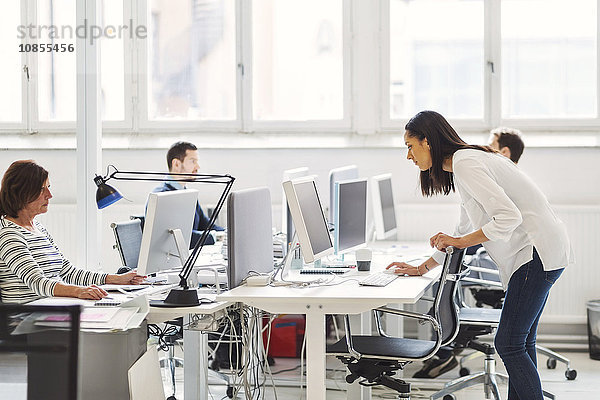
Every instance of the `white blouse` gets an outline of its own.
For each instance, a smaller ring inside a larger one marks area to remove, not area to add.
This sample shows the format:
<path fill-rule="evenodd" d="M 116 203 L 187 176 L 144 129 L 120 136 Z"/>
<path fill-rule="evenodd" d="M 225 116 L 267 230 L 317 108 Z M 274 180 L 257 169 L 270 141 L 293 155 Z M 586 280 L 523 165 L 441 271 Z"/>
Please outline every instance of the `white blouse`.
<path fill-rule="evenodd" d="M 545 196 L 530 178 L 523 173 L 513 162 L 500 154 L 471 149 L 464 149 L 455 152 L 452 160 L 455 186 L 461 198 L 461 206 L 460 219 L 455 232 L 455 236 L 462 236 L 481 229 L 489 241 L 482 243 L 492 259 L 498 266 L 503 287 L 506 289 L 511 276 L 519 267 L 533 259 L 533 247 L 535 247 L 546 271 L 562 268 L 574 262 L 574 257 L 565 225 L 554 213 Z M 432 257 L 439 263 L 443 263 L 444 253 L 436 252 Z"/>

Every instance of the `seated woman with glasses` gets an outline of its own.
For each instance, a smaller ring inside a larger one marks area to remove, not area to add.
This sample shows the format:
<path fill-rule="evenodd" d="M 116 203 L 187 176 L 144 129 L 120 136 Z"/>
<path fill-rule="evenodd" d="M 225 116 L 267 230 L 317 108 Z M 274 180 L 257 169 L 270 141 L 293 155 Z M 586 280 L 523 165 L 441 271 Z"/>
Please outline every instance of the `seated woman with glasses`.
<path fill-rule="evenodd" d="M 35 217 L 48 211 L 49 201 L 52 197 L 47 171 L 33 160 L 20 160 L 12 163 L 3 176 L 0 188 L 0 285 L 1 301 L 7 303 L 22 303 L 42 297 L 70 297 L 97 300 L 107 296 L 107 292 L 96 285 L 109 284 L 139 284 L 145 278 L 133 272 L 118 275 L 89 271 L 75 267 L 60 252 L 47 230 Z"/>

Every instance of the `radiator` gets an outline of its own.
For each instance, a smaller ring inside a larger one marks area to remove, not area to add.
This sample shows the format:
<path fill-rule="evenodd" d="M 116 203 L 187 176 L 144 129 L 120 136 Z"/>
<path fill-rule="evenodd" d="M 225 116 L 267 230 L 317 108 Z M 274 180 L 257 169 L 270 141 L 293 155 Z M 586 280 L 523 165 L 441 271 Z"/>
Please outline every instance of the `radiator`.
<path fill-rule="evenodd" d="M 586 321 L 586 301 L 600 298 L 600 221 L 600 206 L 554 206 L 555 210 L 560 219 L 567 225 L 576 259 L 576 263 L 568 268 L 552 289 L 546 308 L 542 317 L 543 323 L 569 323 L 580 324 Z M 458 206 L 454 204 L 397 204 L 398 241 L 427 241 L 431 235 L 440 231 L 451 232 L 458 218 Z M 52 204 L 48 213 L 37 217 L 46 226 L 64 255 L 71 260 L 76 260 L 78 240 L 77 236 L 75 204 Z M 121 263 L 116 250 L 112 248 L 115 239 L 109 226 L 111 222 L 127 220 L 131 214 L 143 214 L 143 205 L 114 205 L 102 211 L 102 242 L 101 261 L 102 269 L 108 272 L 114 272 Z M 280 205 L 273 206 L 275 212 Z"/>

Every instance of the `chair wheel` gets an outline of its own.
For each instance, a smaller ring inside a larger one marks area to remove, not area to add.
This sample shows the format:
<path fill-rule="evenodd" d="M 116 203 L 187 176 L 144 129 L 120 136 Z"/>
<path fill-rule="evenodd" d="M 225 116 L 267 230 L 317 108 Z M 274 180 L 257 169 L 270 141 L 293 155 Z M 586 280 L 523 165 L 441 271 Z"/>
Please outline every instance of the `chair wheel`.
<path fill-rule="evenodd" d="M 350 384 L 354 383 L 356 380 L 360 378 L 360 376 L 353 373 L 351 373 L 345 377 L 346 382 Z"/>
<path fill-rule="evenodd" d="M 575 370 L 571 370 L 569 369 L 565 371 L 565 375 L 568 380 L 572 380 L 576 379 L 577 375 L 577 371 Z"/>
<path fill-rule="evenodd" d="M 557 360 L 553 358 L 548 358 L 546 364 L 548 369 L 555 369 L 557 365 Z"/>
<path fill-rule="evenodd" d="M 228 386 L 226 390 L 226 394 L 229 399 L 233 398 L 233 387 L 229 386 Z"/>
<path fill-rule="evenodd" d="M 218 372 L 220 368 L 219 367 L 219 361 L 217 359 L 213 359 L 209 364 L 209 368 L 214 371 L 216 371 Z"/>
<path fill-rule="evenodd" d="M 452 394 L 448 394 L 443 397 L 443 400 L 456 400 L 456 397 Z"/>
<path fill-rule="evenodd" d="M 468 376 L 470 374 L 470 370 L 468 368 L 464 367 L 463 367 L 459 369 L 459 374 L 461 377 Z"/>
<path fill-rule="evenodd" d="M 165 400 L 177 400 L 175 396 L 170 396 Z"/>

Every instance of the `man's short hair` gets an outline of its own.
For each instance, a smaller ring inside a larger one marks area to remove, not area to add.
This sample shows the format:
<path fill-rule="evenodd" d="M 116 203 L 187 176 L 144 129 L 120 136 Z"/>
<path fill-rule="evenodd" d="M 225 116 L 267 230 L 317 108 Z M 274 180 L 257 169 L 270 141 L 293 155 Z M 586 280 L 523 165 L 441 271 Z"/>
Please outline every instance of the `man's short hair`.
<path fill-rule="evenodd" d="M 193 144 L 189 142 L 180 141 L 173 144 L 169 149 L 167 153 L 167 163 L 169 171 L 171 170 L 172 166 L 172 160 L 177 159 L 183 161 L 185 157 L 188 150 L 196 151 L 197 147 Z"/>
<path fill-rule="evenodd" d="M 506 127 L 499 127 L 491 131 L 491 134 L 495 136 L 498 141 L 499 149 L 506 147 L 508 147 L 511 153 L 510 159 L 515 163 L 517 163 L 521 156 L 525 147 L 522 138 L 522 134 L 520 130 Z"/>

